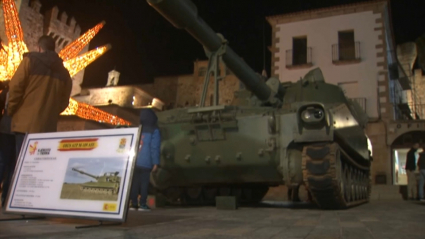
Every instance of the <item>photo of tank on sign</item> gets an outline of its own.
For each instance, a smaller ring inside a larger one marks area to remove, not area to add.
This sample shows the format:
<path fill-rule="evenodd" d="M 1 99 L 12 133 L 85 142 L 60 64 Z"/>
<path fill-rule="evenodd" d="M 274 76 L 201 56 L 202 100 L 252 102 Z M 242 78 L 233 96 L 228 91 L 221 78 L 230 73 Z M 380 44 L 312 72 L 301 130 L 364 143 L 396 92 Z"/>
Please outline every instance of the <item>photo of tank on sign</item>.
<path fill-rule="evenodd" d="M 122 177 L 126 162 L 124 158 L 70 158 L 68 164 L 61 192 L 61 199 L 97 200 L 106 201 L 117 201 L 120 188 L 121 188 Z"/>

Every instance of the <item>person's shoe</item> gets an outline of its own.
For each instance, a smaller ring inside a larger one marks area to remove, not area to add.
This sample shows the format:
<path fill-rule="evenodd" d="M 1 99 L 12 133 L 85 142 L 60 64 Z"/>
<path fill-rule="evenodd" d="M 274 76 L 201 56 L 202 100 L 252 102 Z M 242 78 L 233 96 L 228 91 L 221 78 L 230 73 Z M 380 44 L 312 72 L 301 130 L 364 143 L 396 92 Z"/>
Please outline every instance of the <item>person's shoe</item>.
<path fill-rule="evenodd" d="M 139 207 L 138 210 L 139 211 L 151 211 L 151 210 L 147 205 L 143 205 Z"/>
<path fill-rule="evenodd" d="M 129 210 L 134 211 L 136 211 L 139 210 L 135 207 L 130 207 Z"/>
<path fill-rule="evenodd" d="M 425 202 L 425 199 L 423 198 L 419 200 L 421 201 L 419 202 Z"/>

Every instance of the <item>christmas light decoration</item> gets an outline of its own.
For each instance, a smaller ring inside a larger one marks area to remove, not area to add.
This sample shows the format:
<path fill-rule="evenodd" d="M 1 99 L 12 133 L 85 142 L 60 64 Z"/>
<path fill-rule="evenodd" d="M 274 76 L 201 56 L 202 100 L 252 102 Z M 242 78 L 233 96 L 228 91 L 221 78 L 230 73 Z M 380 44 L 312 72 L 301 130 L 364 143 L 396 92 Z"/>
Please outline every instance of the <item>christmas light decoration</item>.
<path fill-rule="evenodd" d="M 3 44 L 2 45 L 3 49 L 0 50 L 0 81 L 2 81 L 2 79 L 7 79 L 8 74 L 6 68 L 7 70 L 7 66 L 6 64 L 8 61 L 7 50 L 7 46 Z"/>
<path fill-rule="evenodd" d="M 82 35 L 77 39 L 66 46 L 59 52 L 59 56 L 65 61 L 69 60 L 77 56 L 82 50 L 93 38 L 103 27 L 106 24 L 103 20 L 102 22 L 98 24 L 94 27 L 90 29 Z"/>
<path fill-rule="evenodd" d="M 8 43 L 7 45 L 2 43 L 3 49 L 0 50 L 0 81 L 10 80 L 16 71 L 23 58 L 23 54 L 28 51 L 27 47 L 23 40 L 23 33 L 16 6 L 14 0 L 2 0 L 5 26 Z M 106 22 L 101 22 L 66 47 L 60 52 L 60 56 L 64 61 L 64 65 L 70 72 L 72 77 L 112 47 L 109 45 L 99 47 L 80 56 L 77 55 L 90 41 L 103 26 Z M 78 102 L 71 98 L 69 105 L 65 111 L 60 115 L 75 115 L 81 118 L 114 125 L 131 125 L 131 123 L 87 104 Z"/>
<path fill-rule="evenodd" d="M 66 68 L 67 68 L 71 76 L 73 76 L 83 69 L 85 68 L 91 63 L 111 48 L 111 45 L 107 44 L 109 45 L 102 46 L 90 51 L 83 54 L 74 58 L 64 62 L 65 69 Z"/>
<path fill-rule="evenodd" d="M 1 78 L 3 81 L 11 78 L 14 74 L 19 65 L 22 60 L 23 54 L 28 51 L 27 47 L 23 40 L 23 34 L 19 18 L 18 11 L 15 4 L 15 0 L 3 0 L 3 7 L 5 27 L 6 33 L 8 40 L 8 46 L 5 50 L 7 54 L 7 58 L 0 63 L 6 71 L 6 73 L 1 73 L 6 76 Z"/>
<path fill-rule="evenodd" d="M 76 115 L 81 118 L 92 120 L 102 123 L 108 123 L 114 125 L 131 125 L 131 123 L 111 114 L 107 113 L 92 106 L 84 103 L 78 102 L 71 98 L 70 100 L 70 104 L 69 105 L 65 111 L 60 114 L 63 115 Z"/>

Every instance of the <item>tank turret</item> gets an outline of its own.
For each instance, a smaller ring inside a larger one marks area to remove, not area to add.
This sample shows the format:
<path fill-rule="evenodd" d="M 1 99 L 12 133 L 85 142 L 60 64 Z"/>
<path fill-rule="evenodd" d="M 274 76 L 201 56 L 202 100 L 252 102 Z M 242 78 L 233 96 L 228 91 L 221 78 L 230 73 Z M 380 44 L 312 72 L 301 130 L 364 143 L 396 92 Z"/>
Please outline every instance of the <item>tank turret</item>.
<path fill-rule="evenodd" d="M 207 55 L 212 53 L 221 51 L 222 59 L 226 65 L 245 85 L 259 100 L 276 105 L 280 105 L 282 94 L 282 88 L 279 83 L 275 85 L 274 89 L 261 80 L 260 76 L 256 73 L 228 46 L 226 41 L 221 34 L 216 34 L 198 15 L 197 7 L 190 1 L 180 1 L 148 0 L 149 4 L 153 7 L 177 28 L 186 30 L 190 34 L 201 44 L 203 45 Z"/>
<path fill-rule="evenodd" d="M 104 175 L 100 176 L 96 176 L 75 168 L 72 168 L 72 170 L 92 178 L 96 179 L 96 182 L 87 182 L 81 185 L 81 190 L 85 192 L 95 193 L 112 194 L 117 194 L 120 186 L 121 178 L 122 177 L 118 176 L 119 172 L 114 172 L 104 173 Z"/>
<path fill-rule="evenodd" d="M 86 175 L 97 180 L 99 177 L 85 172 L 77 169 L 76 168 L 72 168 L 72 170 L 84 175 Z"/>

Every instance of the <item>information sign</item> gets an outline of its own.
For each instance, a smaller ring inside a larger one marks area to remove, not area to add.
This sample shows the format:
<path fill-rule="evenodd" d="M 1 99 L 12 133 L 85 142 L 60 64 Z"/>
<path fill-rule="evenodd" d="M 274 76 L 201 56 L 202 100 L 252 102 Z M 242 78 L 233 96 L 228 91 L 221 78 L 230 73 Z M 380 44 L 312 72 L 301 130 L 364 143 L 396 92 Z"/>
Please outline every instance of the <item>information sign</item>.
<path fill-rule="evenodd" d="M 132 174 L 134 167 L 139 143 L 140 127 L 99 130 L 63 132 L 36 134 L 28 134 L 23 144 L 11 185 L 5 209 L 6 213 L 46 215 L 65 217 L 72 217 L 101 220 L 116 221 L 125 221 L 128 205 Z"/>

